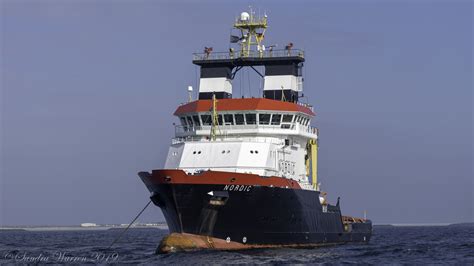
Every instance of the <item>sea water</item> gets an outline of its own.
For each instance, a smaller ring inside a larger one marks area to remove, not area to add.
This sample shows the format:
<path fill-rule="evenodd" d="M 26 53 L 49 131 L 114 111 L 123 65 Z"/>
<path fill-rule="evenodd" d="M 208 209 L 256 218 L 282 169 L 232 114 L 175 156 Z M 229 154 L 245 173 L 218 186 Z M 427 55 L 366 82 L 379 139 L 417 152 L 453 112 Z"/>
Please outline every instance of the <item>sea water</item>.
<path fill-rule="evenodd" d="M 0 264 L 7 263 L 102 263 L 122 263 L 145 264 L 153 263 L 164 264 L 287 264 L 363 263 L 376 264 L 431 264 L 435 263 L 450 264 L 456 263 L 473 265 L 474 261 L 474 228 L 473 224 L 462 226 L 375 226 L 372 239 L 369 244 L 349 244 L 319 248 L 303 249 L 288 248 L 245 250 L 228 252 L 207 250 L 156 255 L 155 251 L 160 239 L 167 234 L 168 230 L 152 229 L 130 229 L 124 235 L 114 246 L 108 248 L 115 238 L 122 232 L 118 229 L 108 230 L 64 230 L 58 231 L 50 230 L 46 231 L 0 230 Z"/>

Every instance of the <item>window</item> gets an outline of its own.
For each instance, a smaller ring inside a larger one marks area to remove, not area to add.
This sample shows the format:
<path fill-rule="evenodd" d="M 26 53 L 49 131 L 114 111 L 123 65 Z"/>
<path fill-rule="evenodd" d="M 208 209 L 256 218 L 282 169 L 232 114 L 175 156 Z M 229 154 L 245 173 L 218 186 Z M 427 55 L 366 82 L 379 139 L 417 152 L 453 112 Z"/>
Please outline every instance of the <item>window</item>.
<path fill-rule="evenodd" d="M 223 125 L 223 119 L 222 115 L 218 115 L 218 125 Z"/>
<path fill-rule="evenodd" d="M 186 120 L 186 118 L 184 117 L 180 117 L 181 124 L 182 126 L 186 126 L 187 125 Z"/>
<path fill-rule="evenodd" d="M 235 124 L 237 125 L 241 125 L 245 124 L 244 117 L 244 115 L 242 114 L 236 114 L 234 115 L 235 117 Z"/>
<path fill-rule="evenodd" d="M 303 117 L 302 124 L 305 125 L 307 124 L 308 119 L 305 117 Z"/>
<path fill-rule="evenodd" d="M 232 125 L 234 124 L 233 119 L 233 115 L 231 114 L 224 114 L 224 117 L 225 125 Z"/>
<path fill-rule="evenodd" d="M 211 115 L 201 115 L 202 124 L 204 125 L 208 125 L 208 126 L 212 124 L 211 117 Z"/>
<path fill-rule="evenodd" d="M 259 124 L 264 125 L 268 125 L 270 122 L 270 114 L 259 114 Z"/>
<path fill-rule="evenodd" d="M 193 126 L 193 122 L 192 118 L 188 116 L 187 118 L 186 116 L 188 124 L 189 126 Z"/>
<path fill-rule="evenodd" d="M 199 116 L 197 115 L 195 115 L 191 118 L 193 118 L 194 123 L 196 126 L 200 126 Z"/>
<path fill-rule="evenodd" d="M 282 122 L 285 123 L 291 123 L 293 118 L 293 115 L 283 115 L 283 117 Z"/>
<path fill-rule="evenodd" d="M 256 114 L 245 114 L 246 121 L 247 125 L 254 124 L 256 124 Z"/>
<path fill-rule="evenodd" d="M 283 115 L 280 114 L 273 114 L 271 120 L 271 124 L 274 125 L 279 125 L 281 120 L 281 116 Z"/>

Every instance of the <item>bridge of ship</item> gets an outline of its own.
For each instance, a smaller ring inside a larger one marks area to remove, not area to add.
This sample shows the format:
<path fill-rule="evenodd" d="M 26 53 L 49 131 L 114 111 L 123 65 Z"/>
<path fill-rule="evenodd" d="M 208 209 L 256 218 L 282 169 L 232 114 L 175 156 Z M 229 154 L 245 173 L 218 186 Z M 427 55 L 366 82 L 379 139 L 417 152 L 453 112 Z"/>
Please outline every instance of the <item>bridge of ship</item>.
<path fill-rule="evenodd" d="M 217 132 L 219 136 L 233 137 L 253 135 L 300 135 L 309 138 L 317 138 L 318 133 L 317 128 L 311 126 L 310 122 L 314 114 L 311 107 L 304 104 L 284 102 L 268 99 L 224 99 L 218 100 L 217 107 L 217 118 L 218 123 L 217 128 Z M 181 106 L 176 110 L 175 115 L 179 117 L 180 124 L 175 126 L 175 134 L 178 139 L 184 140 L 188 139 L 192 140 L 194 136 L 209 137 L 212 126 L 212 121 L 211 102 L 208 100 L 199 100 Z"/>

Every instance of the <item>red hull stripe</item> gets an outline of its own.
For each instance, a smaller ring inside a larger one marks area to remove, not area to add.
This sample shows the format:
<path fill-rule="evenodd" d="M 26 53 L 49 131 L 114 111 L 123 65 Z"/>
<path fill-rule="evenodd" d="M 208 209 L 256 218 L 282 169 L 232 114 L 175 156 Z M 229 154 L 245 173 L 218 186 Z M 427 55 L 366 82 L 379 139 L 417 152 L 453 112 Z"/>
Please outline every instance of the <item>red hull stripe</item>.
<path fill-rule="evenodd" d="M 269 111 L 281 111 L 300 112 L 312 116 L 316 114 L 307 107 L 294 103 L 275 100 L 262 98 L 244 98 L 242 99 L 236 98 L 234 99 L 218 99 L 217 108 L 218 111 L 250 111 L 254 110 Z M 198 112 L 209 112 L 212 106 L 212 100 L 198 100 L 179 106 L 173 115 L 179 115 Z"/>
<path fill-rule="evenodd" d="M 211 184 L 234 185 L 251 185 L 268 186 L 297 189 L 302 189 L 296 181 L 280 177 L 264 177 L 253 174 L 233 173 L 229 172 L 207 171 L 197 175 L 189 175 L 181 170 L 165 170 L 153 170 L 152 173 L 146 183 L 151 184 Z"/>

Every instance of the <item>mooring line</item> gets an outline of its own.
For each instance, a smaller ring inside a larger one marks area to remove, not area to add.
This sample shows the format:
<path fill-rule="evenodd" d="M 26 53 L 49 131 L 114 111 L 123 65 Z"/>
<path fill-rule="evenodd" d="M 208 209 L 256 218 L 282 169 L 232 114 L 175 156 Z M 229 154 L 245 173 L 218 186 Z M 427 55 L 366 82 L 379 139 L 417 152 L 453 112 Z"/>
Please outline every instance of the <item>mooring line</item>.
<path fill-rule="evenodd" d="M 152 201 L 150 200 L 145 206 L 132 221 L 121 233 L 112 243 L 108 248 L 110 249 L 123 235 L 130 227 L 139 217 L 145 210 L 150 204 Z"/>

